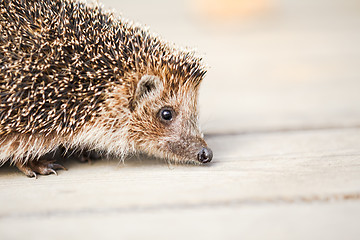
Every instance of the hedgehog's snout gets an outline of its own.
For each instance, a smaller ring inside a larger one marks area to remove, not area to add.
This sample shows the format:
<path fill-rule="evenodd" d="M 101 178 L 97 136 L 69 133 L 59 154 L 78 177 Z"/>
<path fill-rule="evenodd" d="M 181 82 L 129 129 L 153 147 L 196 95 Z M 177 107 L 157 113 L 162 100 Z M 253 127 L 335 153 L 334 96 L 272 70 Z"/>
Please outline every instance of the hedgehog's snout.
<path fill-rule="evenodd" d="M 207 163 L 211 161 L 213 157 L 213 153 L 211 149 L 209 148 L 203 147 L 205 148 L 202 148 L 198 154 L 198 161 L 202 163 Z"/>

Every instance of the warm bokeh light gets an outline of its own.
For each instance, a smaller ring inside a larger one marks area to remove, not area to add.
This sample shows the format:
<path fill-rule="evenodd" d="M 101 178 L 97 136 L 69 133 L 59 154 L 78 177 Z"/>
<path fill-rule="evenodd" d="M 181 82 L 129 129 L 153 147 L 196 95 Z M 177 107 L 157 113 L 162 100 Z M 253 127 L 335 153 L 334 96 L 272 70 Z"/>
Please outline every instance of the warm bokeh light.
<path fill-rule="evenodd" d="M 200 15 L 208 19 L 220 21 L 226 21 L 240 19 L 254 16 L 258 16 L 264 14 L 268 11 L 274 7 L 274 0 L 194 0 L 189 2 L 190 7 Z"/>

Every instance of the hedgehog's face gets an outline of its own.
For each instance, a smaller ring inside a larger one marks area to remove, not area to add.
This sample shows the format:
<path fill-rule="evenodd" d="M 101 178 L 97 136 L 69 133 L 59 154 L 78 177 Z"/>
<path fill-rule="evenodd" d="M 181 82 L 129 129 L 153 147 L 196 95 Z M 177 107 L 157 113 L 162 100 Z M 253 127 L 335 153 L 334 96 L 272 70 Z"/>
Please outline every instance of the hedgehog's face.
<path fill-rule="evenodd" d="M 197 91 L 195 87 L 181 87 L 177 90 L 173 91 L 169 91 L 158 77 L 147 75 L 141 78 L 136 87 L 135 93 L 132 97 L 131 111 L 129 131 L 130 138 L 133 143 L 136 150 L 159 157 L 179 162 L 184 162 L 203 163 L 210 162 L 212 158 L 212 153 L 203 139 L 202 134 L 198 126 L 197 105 Z"/>

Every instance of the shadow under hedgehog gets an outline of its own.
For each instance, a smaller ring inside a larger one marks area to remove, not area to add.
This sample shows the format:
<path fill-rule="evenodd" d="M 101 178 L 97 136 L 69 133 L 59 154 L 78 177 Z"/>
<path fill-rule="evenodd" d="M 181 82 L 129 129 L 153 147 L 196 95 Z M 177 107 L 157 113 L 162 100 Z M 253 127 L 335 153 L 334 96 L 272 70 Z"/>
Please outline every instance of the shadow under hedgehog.
<path fill-rule="evenodd" d="M 70 0 L 2 0 L 0 7 L 0 164 L 10 161 L 29 177 L 36 177 L 36 174 L 50 174 L 63 167 L 52 160 L 44 159 L 44 155 L 59 147 L 67 149 L 89 149 L 121 157 L 133 153 L 140 152 L 181 163 L 206 163 L 212 160 L 213 153 L 207 146 L 198 124 L 198 115 L 197 102 L 199 86 L 206 72 L 199 58 L 191 52 L 179 49 L 155 36 L 143 28 L 116 17 L 96 6 L 89 6 L 84 3 Z"/>

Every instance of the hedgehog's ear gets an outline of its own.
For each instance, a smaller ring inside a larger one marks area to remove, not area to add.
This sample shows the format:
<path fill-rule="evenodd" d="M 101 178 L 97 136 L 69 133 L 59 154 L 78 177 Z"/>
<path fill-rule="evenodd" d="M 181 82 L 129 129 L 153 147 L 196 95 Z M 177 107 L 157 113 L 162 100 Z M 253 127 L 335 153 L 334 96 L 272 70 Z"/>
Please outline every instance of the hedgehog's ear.
<path fill-rule="evenodd" d="M 137 85 L 135 93 L 135 99 L 136 101 L 140 101 L 143 97 L 152 93 L 160 89 L 162 85 L 162 83 L 160 79 L 158 77 L 150 75 L 144 75 L 140 80 Z"/>
<path fill-rule="evenodd" d="M 162 86 L 162 82 L 161 81 L 158 77 L 151 75 L 144 75 L 139 81 L 136 87 L 135 93 L 133 97 L 132 101 L 130 105 L 131 108 L 134 108 L 136 104 L 140 102 L 144 97 L 152 95 L 156 92 L 160 90 Z"/>

